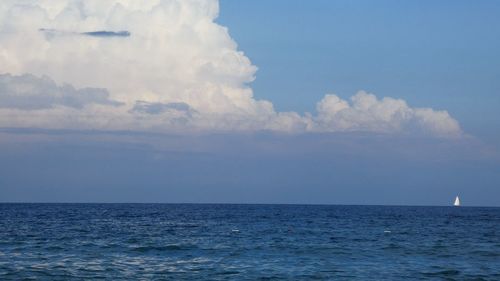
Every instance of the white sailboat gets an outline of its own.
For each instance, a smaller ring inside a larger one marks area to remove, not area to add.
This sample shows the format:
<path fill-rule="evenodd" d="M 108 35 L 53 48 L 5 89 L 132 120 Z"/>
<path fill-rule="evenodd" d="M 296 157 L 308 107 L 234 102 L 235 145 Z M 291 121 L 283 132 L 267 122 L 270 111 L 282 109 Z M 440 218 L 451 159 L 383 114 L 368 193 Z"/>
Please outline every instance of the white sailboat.
<path fill-rule="evenodd" d="M 457 195 L 453 205 L 456 206 L 460 206 L 460 200 L 458 196 Z"/>

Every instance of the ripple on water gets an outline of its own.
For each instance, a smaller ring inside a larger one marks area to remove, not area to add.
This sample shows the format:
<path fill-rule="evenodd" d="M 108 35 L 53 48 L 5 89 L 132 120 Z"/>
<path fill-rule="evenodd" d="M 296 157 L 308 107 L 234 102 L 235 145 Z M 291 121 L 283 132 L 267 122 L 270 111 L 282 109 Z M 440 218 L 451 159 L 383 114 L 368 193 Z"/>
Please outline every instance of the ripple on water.
<path fill-rule="evenodd" d="M 115 280 L 138 279 L 160 279 L 166 276 L 172 280 L 260 280 L 361 279 L 365 280 L 454 279 L 500 280 L 498 265 L 500 242 L 500 208 L 464 208 L 460 209 L 416 207 L 252 205 L 231 205 L 103 204 L 48 204 L 44 205 L 0 204 L 0 255 L 0 280 L 20 280 L 28 278 L 43 280 L 89 279 L 100 278 Z"/>
<path fill-rule="evenodd" d="M 133 251 L 142 253 L 156 251 L 160 252 L 169 251 L 187 251 L 192 250 L 198 248 L 196 245 L 186 244 L 172 244 L 170 245 L 162 245 L 136 246 L 132 246 L 131 249 Z"/>

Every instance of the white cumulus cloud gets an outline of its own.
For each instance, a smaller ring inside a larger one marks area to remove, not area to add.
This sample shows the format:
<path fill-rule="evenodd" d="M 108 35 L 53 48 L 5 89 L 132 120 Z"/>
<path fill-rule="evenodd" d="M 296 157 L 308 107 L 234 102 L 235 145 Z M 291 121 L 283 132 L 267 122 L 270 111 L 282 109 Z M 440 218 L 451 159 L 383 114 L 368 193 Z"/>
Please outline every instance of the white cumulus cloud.
<path fill-rule="evenodd" d="M 352 97 L 350 103 L 334 95 L 326 95 L 317 105 L 317 113 L 276 112 L 270 101 L 255 99 L 249 84 L 254 80 L 257 69 L 237 46 L 225 27 L 215 23 L 219 9 L 217 0 L 155 0 L 147 1 L 125 0 L 1 0 L 0 5 L 0 73 L 12 80 L 13 86 L 2 80 L 0 91 L 0 126 L 7 127 L 79 128 L 176 131 L 247 131 L 266 130 L 292 132 L 366 131 L 379 132 L 422 132 L 440 136 L 455 136 L 461 133 L 458 123 L 445 111 L 438 111 L 428 108 L 410 108 L 404 100 L 389 98 L 378 99 L 373 95 L 361 91 Z M 31 87 L 32 91 L 12 90 L 21 79 L 26 87 Z M 44 81 L 52 87 L 39 86 Z"/>
<path fill-rule="evenodd" d="M 456 135 L 460 133 L 460 127 L 457 121 L 452 118 L 446 111 L 438 111 L 428 108 L 410 108 L 404 100 L 386 97 L 380 100 L 375 95 L 360 91 L 351 98 L 351 103 L 341 99 L 335 95 L 326 95 L 317 105 L 318 114 L 315 120 L 316 129 L 322 131 L 367 131 L 390 132 L 422 132 L 433 135 Z"/>

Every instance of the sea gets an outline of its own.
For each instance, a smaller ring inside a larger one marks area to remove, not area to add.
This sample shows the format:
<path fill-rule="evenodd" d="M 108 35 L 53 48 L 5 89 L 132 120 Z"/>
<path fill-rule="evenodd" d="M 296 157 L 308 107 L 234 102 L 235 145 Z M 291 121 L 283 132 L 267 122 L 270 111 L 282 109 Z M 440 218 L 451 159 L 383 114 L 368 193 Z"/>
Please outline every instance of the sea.
<path fill-rule="evenodd" d="M 0 204 L 0 280 L 271 280 L 500 280 L 500 208 L 464 207 L 355 206 L 327 205 L 249 205 L 227 204 Z"/>

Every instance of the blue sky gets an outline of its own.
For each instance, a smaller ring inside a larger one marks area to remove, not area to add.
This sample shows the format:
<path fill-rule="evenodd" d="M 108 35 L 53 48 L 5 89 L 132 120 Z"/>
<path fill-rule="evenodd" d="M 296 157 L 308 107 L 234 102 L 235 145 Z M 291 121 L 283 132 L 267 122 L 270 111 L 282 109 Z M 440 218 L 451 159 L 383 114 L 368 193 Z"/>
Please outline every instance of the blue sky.
<path fill-rule="evenodd" d="M 428 106 L 447 110 L 457 118 L 467 133 L 483 137 L 492 143 L 498 143 L 500 139 L 500 58 L 498 51 L 500 47 L 500 2 L 496 1 L 329 1 L 325 0 L 309 1 L 282 0 L 270 1 L 238 1 L 222 0 L 219 22 L 228 27 L 231 34 L 239 46 L 259 68 L 256 81 L 251 84 L 256 96 L 272 100 L 277 108 L 283 110 L 313 111 L 316 101 L 327 92 L 333 92 L 345 98 L 362 89 L 379 95 L 404 98 L 411 105 L 424 107 Z"/>
<path fill-rule="evenodd" d="M 68 0 L 53 2 L 30 0 L 20 7 L 13 1 L 0 2 L 0 202 L 120 202 L 263 203 L 450 205 L 457 193 L 465 206 L 500 206 L 500 20 L 500 1 L 246 1 L 176 1 L 148 2 L 141 5 L 115 0 L 74 5 Z M 96 33 L 119 34 L 128 36 L 83 36 Z"/>

